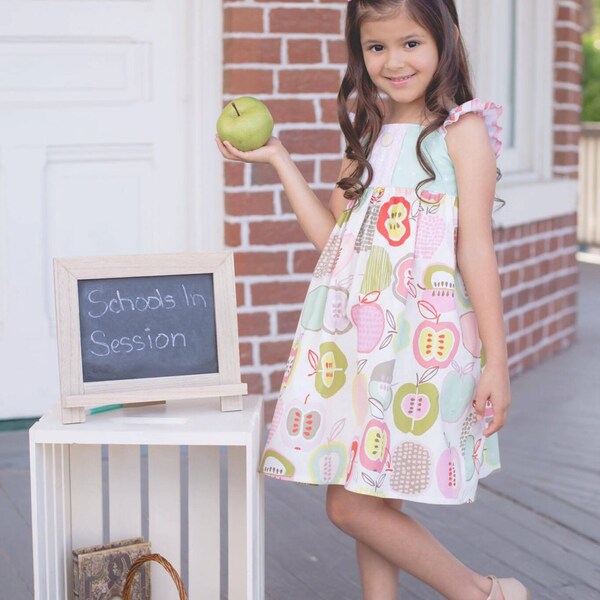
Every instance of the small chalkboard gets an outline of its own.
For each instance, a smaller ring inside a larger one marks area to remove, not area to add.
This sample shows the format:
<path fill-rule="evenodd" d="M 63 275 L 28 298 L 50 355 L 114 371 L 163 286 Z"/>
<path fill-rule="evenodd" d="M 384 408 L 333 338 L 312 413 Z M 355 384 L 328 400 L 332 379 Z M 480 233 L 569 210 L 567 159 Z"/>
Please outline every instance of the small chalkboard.
<path fill-rule="evenodd" d="M 222 410 L 241 409 L 241 395 L 247 392 L 240 378 L 233 254 L 229 252 L 179 254 L 60 259 L 54 261 L 63 422 L 82 422 L 85 418 L 85 407 L 221 395 Z"/>
<path fill-rule="evenodd" d="M 213 273 L 203 274 L 84 280 L 78 282 L 83 378 L 85 382 L 217 373 L 218 369 Z"/>

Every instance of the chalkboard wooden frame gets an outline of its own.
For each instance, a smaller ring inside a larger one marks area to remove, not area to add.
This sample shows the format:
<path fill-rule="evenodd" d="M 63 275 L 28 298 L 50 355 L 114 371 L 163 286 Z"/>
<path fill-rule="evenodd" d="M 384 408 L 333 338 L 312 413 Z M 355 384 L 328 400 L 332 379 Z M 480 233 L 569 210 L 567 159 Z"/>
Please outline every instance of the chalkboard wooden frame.
<path fill-rule="evenodd" d="M 236 305 L 236 296 L 233 251 L 185 253 L 63 258 L 54 258 L 54 273 L 57 333 L 62 414 L 63 423 L 85 422 L 85 408 L 108 405 L 220 396 L 222 411 L 242 410 L 242 395 L 247 394 L 247 385 L 241 382 Z M 213 281 L 218 367 L 218 372 L 200 374 L 102 381 L 84 381 L 82 360 L 78 280 L 124 278 L 171 275 L 188 275 L 212 273 Z"/>

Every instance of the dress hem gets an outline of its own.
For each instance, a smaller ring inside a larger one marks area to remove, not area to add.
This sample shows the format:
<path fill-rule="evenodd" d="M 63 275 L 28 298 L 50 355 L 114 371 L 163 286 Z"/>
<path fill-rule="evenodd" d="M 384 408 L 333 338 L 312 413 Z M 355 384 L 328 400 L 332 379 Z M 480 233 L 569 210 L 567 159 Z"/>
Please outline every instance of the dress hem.
<path fill-rule="evenodd" d="M 339 481 L 333 482 L 313 483 L 315 482 L 289 477 L 284 477 L 262 471 L 258 471 L 258 473 L 274 479 L 312 486 L 329 485 L 340 485 L 349 491 L 354 493 L 386 499 L 398 499 L 410 501 L 423 504 L 444 505 L 456 505 L 472 503 L 476 501 L 477 497 L 477 488 L 472 501 L 468 498 L 464 499 L 459 499 L 445 498 L 444 501 L 428 500 L 424 498 L 419 498 L 412 495 L 403 495 L 385 496 L 381 494 L 368 493 L 362 489 L 352 489 L 344 482 Z M 479 481 L 493 473 L 502 470 L 500 463 L 496 466 L 491 468 L 484 474 L 479 476 Z"/>

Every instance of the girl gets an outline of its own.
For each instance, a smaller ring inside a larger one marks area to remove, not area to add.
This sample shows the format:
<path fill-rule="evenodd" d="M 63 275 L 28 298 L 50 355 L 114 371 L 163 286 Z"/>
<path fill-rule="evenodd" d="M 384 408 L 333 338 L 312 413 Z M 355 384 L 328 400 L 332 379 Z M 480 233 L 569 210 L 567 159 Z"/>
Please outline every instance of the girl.
<path fill-rule="evenodd" d="M 497 431 L 504 425 L 511 400 L 499 278 L 492 237 L 491 217 L 497 176 L 496 158 L 501 148 L 498 120 L 503 107 L 473 97 L 469 68 L 453 0 L 349 0 L 345 28 L 349 62 L 338 96 L 338 115 L 347 145 L 329 211 L 314 195 L 278 138 L 272 137 L 263 148 L 244 153 L 217 138 L 218 148 L 227 159 L 272 164 L 279 176 L 304 233 L 321 253 L 306 296 L 259 469 L 265 475 L 315 485 L 327 485 L 327 515 L 337 527 L 355 538 L 364 599 L 389 600 L 396 599 L 399 568 L 408 571 L 451 600 L 527 600 L 530 594 L 520 581 L 478 574 L 459 561 L 423 527 L 402 511 L 403 499 L 444 505 L 474 502 L 478 480 L 500 468 Z"/>

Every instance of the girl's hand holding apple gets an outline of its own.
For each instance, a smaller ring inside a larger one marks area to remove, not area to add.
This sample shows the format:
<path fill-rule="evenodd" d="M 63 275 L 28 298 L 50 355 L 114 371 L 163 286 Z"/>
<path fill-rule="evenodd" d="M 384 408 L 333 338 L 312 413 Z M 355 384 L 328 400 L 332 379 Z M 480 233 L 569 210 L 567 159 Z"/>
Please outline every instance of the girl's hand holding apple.
<path fill-rule="evenodd" d="M 246 151 L 241 151 L 236 148 L 227 140 L 222 141 L 217 134 L 215 138 L 220 151 L 224 157 L 230 160 L 254 163 L 262 163 L 273 164 L 276 157 L 286 152 L 285 148 L 277 137 L 271 136 L 265 145 L 254 150 Z"/>

